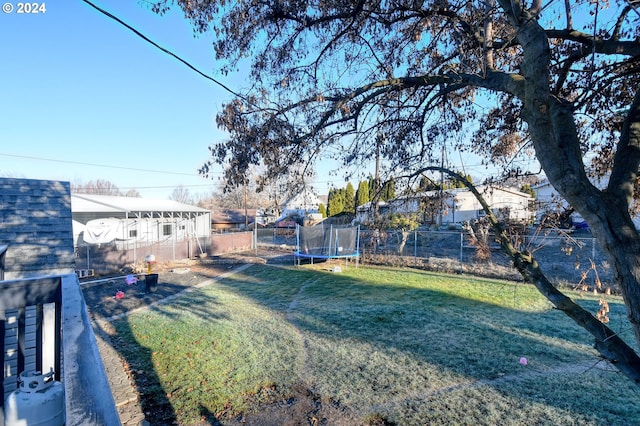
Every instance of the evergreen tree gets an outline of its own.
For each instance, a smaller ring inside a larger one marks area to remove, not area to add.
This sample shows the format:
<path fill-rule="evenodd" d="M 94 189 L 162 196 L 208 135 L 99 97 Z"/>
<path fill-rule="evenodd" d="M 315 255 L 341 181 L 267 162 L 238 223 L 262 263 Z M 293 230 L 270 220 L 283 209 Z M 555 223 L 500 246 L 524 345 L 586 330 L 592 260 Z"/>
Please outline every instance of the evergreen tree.
<path fill-rule="evenodd" d="M 391 179 L 386 182 L 385 183 L 382 189 L 381 200 L 386 201 L 392 200 L 396 197 L 395 188 L 395 181 L 393 177 Z"/>
<path fill-rule="evenodd" d="M 327 216 L 327 210 L 324 204 L 322 203 L 320 203 L 318 207 L 319 214 L 321 214 L 322 218 L 326 218 Z"/>
<path fill-rule="evenodd" d="M 372 200 L 377 197 L 379 200 L 379 194 L 377 194 L 378 189 L 376 183 L 376 181 L 374 177 L 370 175 L 369 178 L 368 182 L 369 190 L 369 196 L 370 200 Z"/>
<path fill-rule="evenodd" d="M 425 176 L 422 176 L 419 182 L 418 191 L 430 191 L 438 189 L 438 187 L 433 181 L 433 180 Z"/>
<path fill-rule="evenodd" d="M 358 186 L 356 193 L 355 200 L 355 206 L 356 208 L 369 202 L 370 201 L 369 190 L 369 183 L 366 181 L 361 181 Z"/>
<path fill-rule="evenodd" d="M 344 211 L 344 189 L 339 189 L 333 188 L 329 191 L 328 206 L 328 216 L 334 216 Z"/>
<path fill-rule="evenodd" d="M 344 192 L 344 209 L 343 211 L 351 213 L 355 212 L 355 191 L 353 186 L 349 181 Z"/>
<path fill-rule="evenodd" d="M 535 199 L 536 198 L 536 194 L 535 190 L 533 190 L 530 184 L 524 184 L 520 189 L 521 192 L 528 194 Z"/>

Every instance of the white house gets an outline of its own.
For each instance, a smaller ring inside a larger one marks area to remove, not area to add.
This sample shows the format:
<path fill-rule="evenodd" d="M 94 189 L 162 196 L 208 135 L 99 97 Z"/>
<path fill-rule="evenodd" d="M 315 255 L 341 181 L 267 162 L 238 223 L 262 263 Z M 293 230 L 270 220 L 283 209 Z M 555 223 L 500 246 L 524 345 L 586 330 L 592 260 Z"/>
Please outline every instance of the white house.
<path fill-rule="evenodd" d="M 305 188 L 300 192 L 285 202 L 282 207 L 282 214 L 280 218 L 281 219 L 292 216 L 297 216 L 301 218 L 308 218 L 310 217 L 316 219 L 320 216 L 319 211 L 319 206 L 321 201 L 317 195 L 309 188 Z"/>
<path fill-rule="evenodd" d="M 472 193 L 466 187 L 441 191 L 429 191 L 400 197 L 390 201 L 385 205 L 379 205 L 379 214 L 394 213 L 416 213 L 425 214 L 424 202 L 429 201 L 433 207 L 429 216 L 423 219 L 441 224 L 452 223 L 460 223 L 478 218 L 484 215 L 481 205 Z M 533 211 L 534 199 L 530 195 L 513 188 L 484 185 L 476 187 L 494 212 L 501 218 L 516 221 L 527 221 L 533 219 Z M 356 220 L 362 222 L 371 221 L 373 214 L 370 204 L 366 204 L 357 208 Z"/>
<path fill-rule="evenodd" d="M 550 182 L 546 178 L 536 185 L 532 186 L 532 188 L 536 194 L 536 206 L 538 219 L 542 216 L 550 212 L 555 212 L 563 210 L 569 207 L 568 203 L 562 198 Z"/>
<path fill-rule="evenodd" d="M 545 214 L 566 210 L 570 207 L 566 200 L 562 197 L 546 178 L 538 184 L 532 187 L 536 194 L 537 220 L 540 220 Z M 601 178 L 590 178 L 591 183 L 599 189 L 604 189 L 608 183 L 608 174 Z M 580 214 L 574 212 L 571 216 L 574 225 L 579 226 L 586 226 L 586 223 Z M 637 215 L 631 216 L 637 229 L 640 229 L 640 217 Z"/>

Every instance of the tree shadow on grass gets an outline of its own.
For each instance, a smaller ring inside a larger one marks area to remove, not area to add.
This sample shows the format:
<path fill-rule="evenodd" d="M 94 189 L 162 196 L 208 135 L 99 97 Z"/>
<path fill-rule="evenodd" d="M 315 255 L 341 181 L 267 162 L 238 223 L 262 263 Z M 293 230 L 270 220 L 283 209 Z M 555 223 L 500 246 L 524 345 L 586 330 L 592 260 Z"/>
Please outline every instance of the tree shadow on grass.
<path fill-rule="evenodd" d="M 121 355 L 124 370 L 133 381 L 140 397 L 140 405 L 147 421 L 153 425 L 162 425 L 177 424 L 178 418 L 170 399 L 171 390 L 165 389 L 154 365 L 153 350 L 137 338 L 140 331 L 133 329 L 127 317 L 128 313 L 145 309 L 170 320 L 177 320 L 184 310 L 208 321 L 226 320 L 226 315 L 221 315 L 212 310 L 218 303 L 214 297 L 203 293 L 184 277 L 171 283 L 171 274 L 163 274 L 154 293 L 146 293 L 143 282 L 128 286 L 122 281 L 107 282 L 103 287 L 92 287 L 83 291 L 94 320 L 94 331 Z M 110 295 L 120 288 L 124 288 L 125 296 L 121 299 L 116 299 Z M 213 413 L 207 413 L 207 419 L 213 424 L 219 424 Z M 191 294 L 189 298 L 178 297 L 187 293 Z"/>
<path fill-rule="evenodd" d="M 569 375 L 575 375 L 576 387 L 584 385 L 575 364 L 593 365 L 598 363 L 589 335 L 560 312 L 552 309 L 533 312 L 525 306 L 510 308 L 446 292 L 398 283 L 391 285 L 368 283 L 352 277 L 316 269 L 278 269 L 268 266 L 257 266 L 245 272 L 220 281 L 228 289 L 280 313 L 314 345 L 317 359 L 322 356 L 323 349 L 319 342 L 329 342 L 337 339 L 371 349 L 371 358 L 359 365 L 345 352 L 338 366 L 332 381 L 340 375 L 371 375 L 370 391 L 383 393 L 399 385 L 380 383 L 373 366 L 375 354 L 396 354 L 416 359 L 423 365 L 434 365 L 445 375 L 458 377 L 459 381 L 483 383 L 512 398 L 530 399 L 533 404 L 543 403 L 561 410 L 576 410 L 582 418 L 595 419 L 607 423 L 612 419 L 624 420 L 625 412 L 608 414 L 605 409 L 594 412 L 565 400 L 549 399 L 516 387 L 504 387 L 502 377 L 522 375 L 528 369 L 544 378 L 553 376 L 559 365 L 565 365 Z M 454 285 L 456 281 L 476 280 L 472 277 L 455 276 L 446 278 Z M 640 415 L 632 406 L 627 410 L 638 419 Z M 522 357 L 529 359 L 526 367 L 519 362 Z M 637 402 L 640 398 L 637 393 L 629 397 Z M 584 395 L 588 398 L 606 397 L 603 395 Z M 491 291 L 500 291 L 501 284 L 493 287 Z M 419 274 L 441 277 L 436 274 L 414 272 Z M 430 378 L 424 378 L 427 387 Z M 326 351 L 327 356 L 335 355 Z"/>

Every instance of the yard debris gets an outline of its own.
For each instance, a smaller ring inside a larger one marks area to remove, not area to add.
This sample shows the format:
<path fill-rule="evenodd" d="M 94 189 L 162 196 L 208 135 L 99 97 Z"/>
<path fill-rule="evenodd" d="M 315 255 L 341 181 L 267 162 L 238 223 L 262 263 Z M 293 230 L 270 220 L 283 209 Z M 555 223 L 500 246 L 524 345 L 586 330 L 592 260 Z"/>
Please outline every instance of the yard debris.
<path fill-rule="evenodd" d="M 124 293 L 123 291 L 118 290 L 115 295 L 115 298 L 118 299 L 123 299 L 125 294 Z"/>

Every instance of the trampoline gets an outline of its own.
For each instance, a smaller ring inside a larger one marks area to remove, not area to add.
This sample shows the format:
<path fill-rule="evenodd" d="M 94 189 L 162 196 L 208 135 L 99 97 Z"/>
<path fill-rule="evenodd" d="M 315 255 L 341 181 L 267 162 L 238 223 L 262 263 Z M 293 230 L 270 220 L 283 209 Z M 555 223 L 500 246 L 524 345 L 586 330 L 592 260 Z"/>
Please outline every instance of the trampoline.
<path fill-rule="evenodd" d="M 301 259 L 309 259 L 312 264 L 316 260 L 345 259 L 345 265 L 350 258 L 355 260 L 356 267 L 358 266 L 359 256 L 359 236 L 360 232 L 359 227 L 348 226 L 320 225 L 308 227 L 297 225 L 296 230 L 296 249 L 294 253 L 294 258 L 297 265 L 300 265 Z"/>

